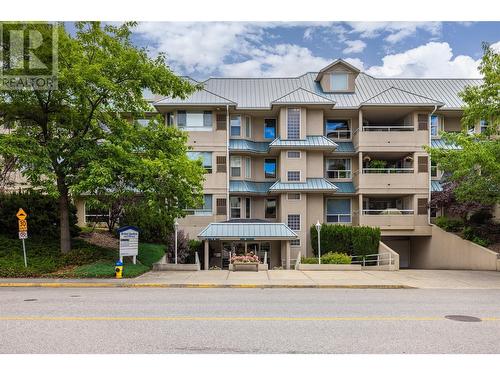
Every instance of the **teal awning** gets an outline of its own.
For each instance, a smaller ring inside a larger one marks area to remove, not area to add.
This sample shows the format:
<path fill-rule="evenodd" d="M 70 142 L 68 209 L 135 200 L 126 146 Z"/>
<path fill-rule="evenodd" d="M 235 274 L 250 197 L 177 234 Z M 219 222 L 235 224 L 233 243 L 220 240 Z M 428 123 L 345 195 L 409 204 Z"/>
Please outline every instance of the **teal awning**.
<path fill-rule="evenodd" d="M 335 186 L 339 189 L 335 192 L 337 193 L 350 194 L 354 194 L 355 192 L 355 188 L 353 183 L 351 182 L 335 182 Z"/>
<path fill-rule="evenodd" d="M 285 139 L 277 138 L 269 144 L 269 148 L 292 148 L 305 149 L 305 148 L 334 150 L 337 146 L 337 144 L 324 136 L 308 136 L 304 139 Z"/>
<path fill-rule="evenodd" d="M 345 153 L 353 153 L 356 151 L 352 142 L 337 142 L 337 147 L 334 152 Z"/>
<path fill-rule="evenodd" d="M 289 240 L 297 238 L 297 234 L 293 231 L 284 223 L 211 223 L 199 233 L 198 238 L 203 239 L 215 240 L 222 239 L 249 240 Z"/>
<path fill-rule="evenodd" d="M 443 188 L 440 182 L 441 181 L 433 180 L 431 182 L 431 192 L 439 192 L 443 191 Z"/>
<path fill-rule="evenodd" d="M 229 189 L 230 193 L 245 193 L 262 194 L 266 194 L 269 190 L 269 189 L 273 184 L 273 182 L 258 182 L 239 180 L 231 180 L 230 182 Z"/>
<path fill-rule="evenodd" d="M 255 153 L 268 153 L 269 149 L 269 142 L 256 142 L 248 140 L 242 139 L 230 139 L 229 144 L 229 151 L 237 151 Z"/>
<path fill-rule="evenodd" d="M 270 192 L 277 191 L 330 191 L 334 192 L 338 190 L 337 186 L 327 180 L 323 178 L 309 178 L 302 182 L 284 182 L 278 181 L 271 186 L 269 190 Z"/>
<path fill-rule="evenodd" d="M 461 149 L 460 147 L 454 144 L 450 143 L 446 143 L 444 140 L 440 139 L 432 139 L 431 142 L 431 147 L 433 148 L 437 148 L 449 150 L 457 150 Z"/>

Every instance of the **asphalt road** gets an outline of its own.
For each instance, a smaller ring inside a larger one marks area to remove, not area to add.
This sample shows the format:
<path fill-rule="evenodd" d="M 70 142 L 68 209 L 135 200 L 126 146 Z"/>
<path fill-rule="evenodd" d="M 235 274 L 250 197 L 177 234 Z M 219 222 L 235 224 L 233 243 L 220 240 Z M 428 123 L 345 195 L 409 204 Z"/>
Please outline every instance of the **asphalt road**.
<path fill-rule="evenodd" d="M 297 289 L 104 289 L 0 288 L 0 353 L 452 353 L 500 353 L 500 290 L 401 290 Z M 483 319 L 475 322 L 463 322 L 446 319 L 446 315 L 464 315 Z"/>

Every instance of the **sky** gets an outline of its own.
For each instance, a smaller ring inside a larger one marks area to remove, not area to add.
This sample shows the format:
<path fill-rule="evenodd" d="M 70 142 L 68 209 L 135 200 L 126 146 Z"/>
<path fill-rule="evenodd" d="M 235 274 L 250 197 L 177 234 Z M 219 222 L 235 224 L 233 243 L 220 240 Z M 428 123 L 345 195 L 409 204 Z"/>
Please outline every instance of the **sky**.
<path fill-rule="evenodd" d="M 482 55 L 482 42 L 488 42 L 500 51 L 500 22 L 284 22 L 191 22 L 187 23 L 165 22 L 142 22 L 134 29 L 133 42 L 147 48 L 152 57 L 161 52 L 166 54 L 168 63 L 174 72 L 200 80 L 212 77 L 271 77 L 298 76 L 307 72 L 319 70 L 337 58 L 341 58 L 356 66 L 366 73 L 376 77 L 459 78 L 478 78 L 480 74 L 477 69 Z"/>

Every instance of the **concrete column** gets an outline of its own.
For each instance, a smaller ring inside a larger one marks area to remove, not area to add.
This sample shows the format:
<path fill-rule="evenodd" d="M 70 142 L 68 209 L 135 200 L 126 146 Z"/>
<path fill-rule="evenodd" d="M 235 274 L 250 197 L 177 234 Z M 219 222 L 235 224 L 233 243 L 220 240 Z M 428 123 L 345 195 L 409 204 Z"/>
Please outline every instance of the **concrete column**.
<path fill-rule="evenodd" d="M 209 268 L 209 240 L 205 240 L 204 243 L 204 270 L 208 270 Z"/>
<path fill-rule="evenodd" d="M 363 114 L 361 108 L 359 111 L 358 125 L 359 127 L 359 132 L 362 132 L 363 130 Z"/>
<path fill-rule="evenodd" d="M 290 268 L 290 259 L 291 255 L 290 244 L 290 240 L 286 240 L 286 269 L 289 270 Z"/>
<path fill-rule="evenodd" d="M 247 255 L 247 243 L 248 242 L 244 241 L 244 254 Z"/>
<path fill-rule="evenodd" d="M 358 202 L 359 207 L 358 212 L 359 210 L 358 219 L 359 217 L 358 225 L 362 225 L 365 223 L 362 223 L 363 217 L 362 218 L 363 212 L 363 195 L 361 194 L 359 194 L 358 199 L 359 199 Z"/>

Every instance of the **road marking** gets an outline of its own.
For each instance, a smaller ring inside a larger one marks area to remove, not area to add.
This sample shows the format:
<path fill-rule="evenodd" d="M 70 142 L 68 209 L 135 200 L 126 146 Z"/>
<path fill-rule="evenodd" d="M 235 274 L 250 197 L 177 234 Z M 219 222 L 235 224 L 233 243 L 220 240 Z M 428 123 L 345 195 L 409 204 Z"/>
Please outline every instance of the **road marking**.
<path fill-rule="evenodd" d="M 196 317 L 192 316 L 152 317 L 131 317 L 109 316 L 86 317 L 68 316 L 55 317 L 49 316 L 2 316 L 0 321 L 443 321 L 450 321 L 442 317 L 413 317 L 409 316 L 397 317 L 386 317 L 382 316 L 366 317 Z M 500 317 L 485 317 L 487 318 L 480 318 L 484 321 L 500 321 Z"/>

